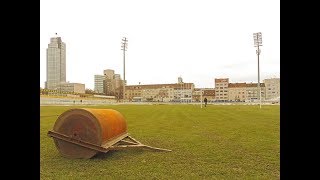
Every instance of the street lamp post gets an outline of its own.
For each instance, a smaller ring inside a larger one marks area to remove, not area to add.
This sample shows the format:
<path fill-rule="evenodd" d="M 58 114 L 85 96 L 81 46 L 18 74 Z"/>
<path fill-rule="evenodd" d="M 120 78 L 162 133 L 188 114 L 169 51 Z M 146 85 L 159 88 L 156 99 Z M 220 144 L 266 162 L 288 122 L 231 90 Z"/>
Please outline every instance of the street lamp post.
<path fill-rule="evenodd" d="M 201 109 L 202 107 L 202 98 L 203 90 L 201 88 L 200 92 L 201 92 L 200 96 L 201 100 Z"/>
<path fill-rule="evenodd" d="M 260 105 L 260 109 L 261 107 L 261 95 L 260 80 L 260 76 L 259 61 L 259 56 L 261 52 L 262 51 L 258 48 L 261 46 L 262 46 L 262 33 L 260 32 L 256 33 L 253 33 L 254 41 L 254 47 L 257 47 L 256 54 L 257 54 L 258 62 L 258 90 L 260 103 L 259 103 Z"/>
<path fill-rule="evenodd" d="M 126 37 L 123 37 L 121 45 L 122 50 L 121 48 L 122 51 L 123 49 L 123 74 L 124 78 L 123 85 L 123 101 L 125 98 L 125 87 L 126 83 L 125 74 L 125 51 L 127 50 L 127 46 L 128 42 L 127 44 L 128 41 Z"/>

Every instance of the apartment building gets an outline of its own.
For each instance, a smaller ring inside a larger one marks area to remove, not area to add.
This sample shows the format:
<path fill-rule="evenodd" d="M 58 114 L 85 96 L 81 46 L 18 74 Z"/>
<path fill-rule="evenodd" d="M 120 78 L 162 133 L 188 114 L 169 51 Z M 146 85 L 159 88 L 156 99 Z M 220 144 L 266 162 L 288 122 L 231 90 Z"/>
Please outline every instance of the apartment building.
<path fill-rule="evenodd" d="M 228 88 L 228 100 L 232 102 L 234 101 L 237 102 L 243 102 L 245 101 L 247 97 L 246 96 L 247 90 L 246 92 L 247 86 L 247 84 L 245 83 L 229 83 Z"/>
<path fill-rule="evenodd" d="M 200 102 L 201 100 L 201 92 L 202 94 L 202 101 L 205 98 L 207 98 L 208 102 L 216 100 L 215 99 L 215 89 L 213 88 L 195 88 L 193 94 L 192 98 L 194 102 Z"/>
<path fill-rule="evenodd" d="M 259 98 L 258 83 L 246 83 L 246 100 L 244 101 L 249 102 L 255 102 L 255 101 L 259 100 Z M 261 100 L 264 101 L 265 99 L 265 85 L 264 83 L 260 83 L 261 95 Z"/>
<path fill-rule="evenodd" d="M 228 94 L 229 78 L 216 78 L 215 81 L 215 97 L 216 101 L 220 101 L 224 102 L 229 100 Z"/>
<path fill-rule="evenodd" d="M 192 83 L 177 83 L 175 84 L 160 84 L 138 85 L 127 85 L 125 88 L 125 98 L 130 101 L 145 101 L 162 102 L 183 101 L 187 102 L 191 102 L 192 97 L 192 93 L 194 89 L 194 84 Z"/>
<path fill-rule="evenodd" d="M 280 96 L 280 78 L 272 78 L 270 79 L 265 79 L 263 82 L 265 83 L 266 93 L 266 100 L 274 99 L 275 98 L 279 98 Z"/>

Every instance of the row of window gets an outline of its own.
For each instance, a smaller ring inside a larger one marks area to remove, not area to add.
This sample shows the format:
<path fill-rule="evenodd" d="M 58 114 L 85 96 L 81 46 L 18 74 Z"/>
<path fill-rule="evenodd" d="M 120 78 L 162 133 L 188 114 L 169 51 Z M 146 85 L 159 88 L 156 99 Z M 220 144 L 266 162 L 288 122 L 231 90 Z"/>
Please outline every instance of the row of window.
<path fill-rule="evenodd" d="M 227 94 L 226 94 L 215 94 L 218 96 L 224 96 L 222 95 L 227 96 Z"/>
<path fill-rule="evenodd" d="M 228 83 L 220 83 L 222 84 L 218 83 L 214 85 L 216 86 L 214 87 L 228 87 Z"/>
<path fill-rule="evenodd" d="M 246 92 L 235 92 L 231 91 L 228 93 L 233 94 L 244 94 Z"/>
<path fill-rule="evenodd" d="M 218 92 L 229 92 L 226 90 L 219 90 L 221 91 L 217 90 L 215 91 Z"/>
<path fill-rule="evenodd" d="M 216 97 L 216 99 L 227 99 L 229 97 Z"/>

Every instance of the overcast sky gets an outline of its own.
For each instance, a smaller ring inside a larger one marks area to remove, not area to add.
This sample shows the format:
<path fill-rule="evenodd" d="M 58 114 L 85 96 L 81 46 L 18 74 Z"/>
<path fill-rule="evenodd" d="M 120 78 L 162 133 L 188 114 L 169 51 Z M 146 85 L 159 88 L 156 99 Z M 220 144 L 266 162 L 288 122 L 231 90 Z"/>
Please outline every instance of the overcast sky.
<path fill-rule="evenodd" d="M 128 49 L 126 53 L 126 79 L 128 85 L 145 84 L 177 83 L 179 75 L 186 82 L 194 83 L 197 88 L 214 88 L 214 78 L 229 78 L 229 82 L 257 82 L 258 70 L 256 50 L 253 44 L 253 33 L 258 32 L 262 33 L 263 44 L 260 57 L 260 80 L 267 78 L 280 77 L 280 0 L 156 0 L 119 0 L 115 1 L 107 0 L 41 0 L 40 13 L 40 86 L 43 87 L 46 80 L 46 49 L 51 38 L 57 33 L 66 44 L 66 77 L 67 81 L 85 84 L 86 88 L 94 89 L 94 74 L 103 74 L 103 69 L 112 69 L 123 78 L 123 54 L 121 50 L 121 37 L 128 37 Z"/>

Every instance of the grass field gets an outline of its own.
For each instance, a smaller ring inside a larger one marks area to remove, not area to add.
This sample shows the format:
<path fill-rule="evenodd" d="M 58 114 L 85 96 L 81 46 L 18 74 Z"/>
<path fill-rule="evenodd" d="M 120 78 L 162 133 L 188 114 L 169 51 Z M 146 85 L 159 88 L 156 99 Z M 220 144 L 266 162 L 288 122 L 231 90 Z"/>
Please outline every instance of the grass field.
<path fill-rule="evenodd" d="M 173 150 L 170 152 L 155 152 L 148 150 L 133 150 L 111 151 L 97 155 L 91 159 L 67 159 L 62 157 L 57 150 L 52 139 L 47 136 L 47 132 L 52 129 L 58 115 L 69 109 L 75 107 L 69 106 L 40 106 L 40 179 L 47 179 L 280 179 L 280 106 L 262 106 L 262 110 L 257 106 L 250 106 L 242 105 L 236 106 L 210 105 L 204 109 L 194 105 L 111 105 L 109 106 L 95 106 L 90 108 L 109 108 L 117 110 L 126 118 L 129 134 L 144 144 Z"/>

